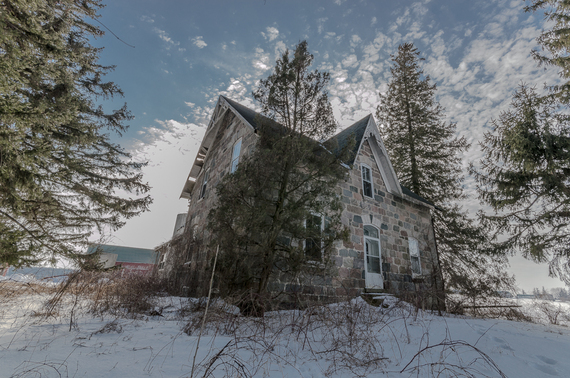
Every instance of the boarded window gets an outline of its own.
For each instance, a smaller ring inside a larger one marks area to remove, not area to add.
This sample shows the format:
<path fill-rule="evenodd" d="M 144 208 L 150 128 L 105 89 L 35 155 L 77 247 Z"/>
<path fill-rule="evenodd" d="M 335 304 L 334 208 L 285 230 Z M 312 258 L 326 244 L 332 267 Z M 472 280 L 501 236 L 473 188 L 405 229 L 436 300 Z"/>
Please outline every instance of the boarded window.
<path fill-rule="evenodd" d="M 418 242 L 417 240 L 413 238 L 409 238 L 408 240 L 409 244 L 409 248 L 411 263 L 412 270 L 413 274 L 421 275 L 421 266 L 419 248 Z"/>
<path fill-rule="evenodd" d="M 371 171 L 370 167 L 364 165 L 363 164 L 361 168 L 362 174 L 363 190 L 363 194 L 368 197 L 373 197 L 373 191 L 372 178 Z"/>

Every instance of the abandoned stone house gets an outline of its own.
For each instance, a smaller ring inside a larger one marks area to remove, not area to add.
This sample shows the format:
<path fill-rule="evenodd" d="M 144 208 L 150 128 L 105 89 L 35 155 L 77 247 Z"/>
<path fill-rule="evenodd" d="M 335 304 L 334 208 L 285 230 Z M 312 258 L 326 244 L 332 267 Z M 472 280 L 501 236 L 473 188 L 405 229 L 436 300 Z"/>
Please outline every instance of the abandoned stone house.
<path fill-rule="evenodd" d="M 339 146 L 346 145 L 353 135 L 356 141 L 351 161 L 345 162 L 349 168 L 348 178 L 337 190 L 345 206 L 342 215 L 342 223 L 350 229 L 349 241 L 338 242 L 333 251 L 334 274 L 319 280 L 288 282 L 277 276 L 268 286 L 272 293 L 302 293 L 315 300 L 324 300 L 340 295 L 355 296 L 365 291 L 414 292 L 441 287 L 441 275 L 431 214 L 436 206 L 400 185 L 389 158 L 372 115 L 368 115 L 334 136 Z M 190 201 L 184 227 L 180 227 L 180 216 L 172 240 L 158 247 L 159 256 L 159 274 L 172 280 L 173 284 L 185 289 L 190 295 L 203 295 L 199 289 L 209 278 L 208 270 L 213 252 L 199 245 L 196 238 L 202 231 L 208 214 L 216 200 L 215 187 L 224 175 L 235 171 L 241 157 L 250 153 L 258 138 L 256 121 L 259 116 L 255 111 L 220 95 L 199 150 L 180 196 Z"/>

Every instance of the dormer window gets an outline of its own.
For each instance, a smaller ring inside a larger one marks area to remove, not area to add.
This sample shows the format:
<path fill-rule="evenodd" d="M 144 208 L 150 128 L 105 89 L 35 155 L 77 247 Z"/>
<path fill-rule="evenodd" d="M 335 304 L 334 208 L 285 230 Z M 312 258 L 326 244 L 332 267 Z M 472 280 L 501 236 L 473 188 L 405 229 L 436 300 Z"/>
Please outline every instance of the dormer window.
<path fill-rule="evenodd" d="M 364 196 L 368 197 L 373 198 L 373 187 L 371 169 L 370 167 L 363 164 L 362 163 L 361 170 L 362 174 L 363 192 Z"/>
<path fill-rule="evenodd" d="M 241 138 L 233 145 L 230 173 L 234 173 L 237 169 L 237 168 L 239 161 L 240 153 L 241 149 L 242 139 Z"/>

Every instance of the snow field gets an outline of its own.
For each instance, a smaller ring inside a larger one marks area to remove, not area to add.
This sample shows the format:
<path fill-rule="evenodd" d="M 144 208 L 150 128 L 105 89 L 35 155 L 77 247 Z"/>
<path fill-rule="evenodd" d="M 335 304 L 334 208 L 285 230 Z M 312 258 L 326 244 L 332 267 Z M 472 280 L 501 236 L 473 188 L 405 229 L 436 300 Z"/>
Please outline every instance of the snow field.
<path fill-rule="evenodd" d="M 236 308 L 218 300 L 211 304 L 207 321 L 197 353 L 194 377 L 455 377 L 563 377 L 570 376 L 570 331 L 568 327 L 548 324 L 548 318 L 539 308 L 536 312 L 542 324 L 435 314 L 415 310 L 411 305 L 391 299 L 385 302 L 385 307 L 372 307 L 359 297 L 350 301 L 298 311 L 269 311 L 264 318 L 243 318 Z M 190 377 L 203 311 L 203 300 L 172 297 L 154 298 L 154 309 L 143 314 L 125 316 L 91 315 L 89 299 L 67 295 L 50 314 L 46 313 L 46 303 L 54 294 L 48 290 L 34 289 L 27 282 L 11 283 L 0 282 L 0 377 Z M 536 309 L 536 301 L 524 300 L 522 310 Z M 567 309 L 558 315 L 561 320 L 568 314 L 568 304 L 560 304 Z M 25 292 L 20 295 L 6 295 L 10 290 L 16 292 L 19 287 Z"/>

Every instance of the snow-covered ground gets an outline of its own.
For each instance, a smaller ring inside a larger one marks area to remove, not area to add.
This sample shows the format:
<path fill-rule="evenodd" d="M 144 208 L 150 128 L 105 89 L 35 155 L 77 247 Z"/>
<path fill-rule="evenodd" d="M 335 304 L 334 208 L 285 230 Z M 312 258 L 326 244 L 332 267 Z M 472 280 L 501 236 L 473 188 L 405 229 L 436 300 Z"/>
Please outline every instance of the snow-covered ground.
<path fill-rule="evenodd" d="M 235 308 L 219 301 L 210 306 L 209 319 L 200 340 L 194 366 L 194 377 L 353 377 L 439 377 L 456 376 L 479 377 L 570 377 L 570 331 L 569 326 L 570 305 L 557 302 L 548 302 L 553 306 L 561 306 L 557 321 L 566 326 L 550 325 L 545 310 L 535 309 L 538 302 L 527 300 L 518 301 L 527 315 L 535 311 L 537 320 L 543 324 L 447 315 L 441 316 L 428 312 L 415 312 L 411 305 L 388 298 L 384 307 L 375 307 L 358 298 L 351 301 L 299 311 L 268 312 L 263 320 L 238 316 Z M 0 281 L 0 293 L 21 288 L 26 288 L 25 294 L 0 296 L 0 377 L 190 377 L 201 326 L 201 318 L 204 308 L 197 300 L 174 297 L 159 297 L 154 304 L 157 315 L 142 315 L 134 319 L 89 315 L 86 300 L 69 295 L 46 319 L 46 302 L 54 293 L 37 287 L 32 290 L 27 282 L 5 284 Z"/>

